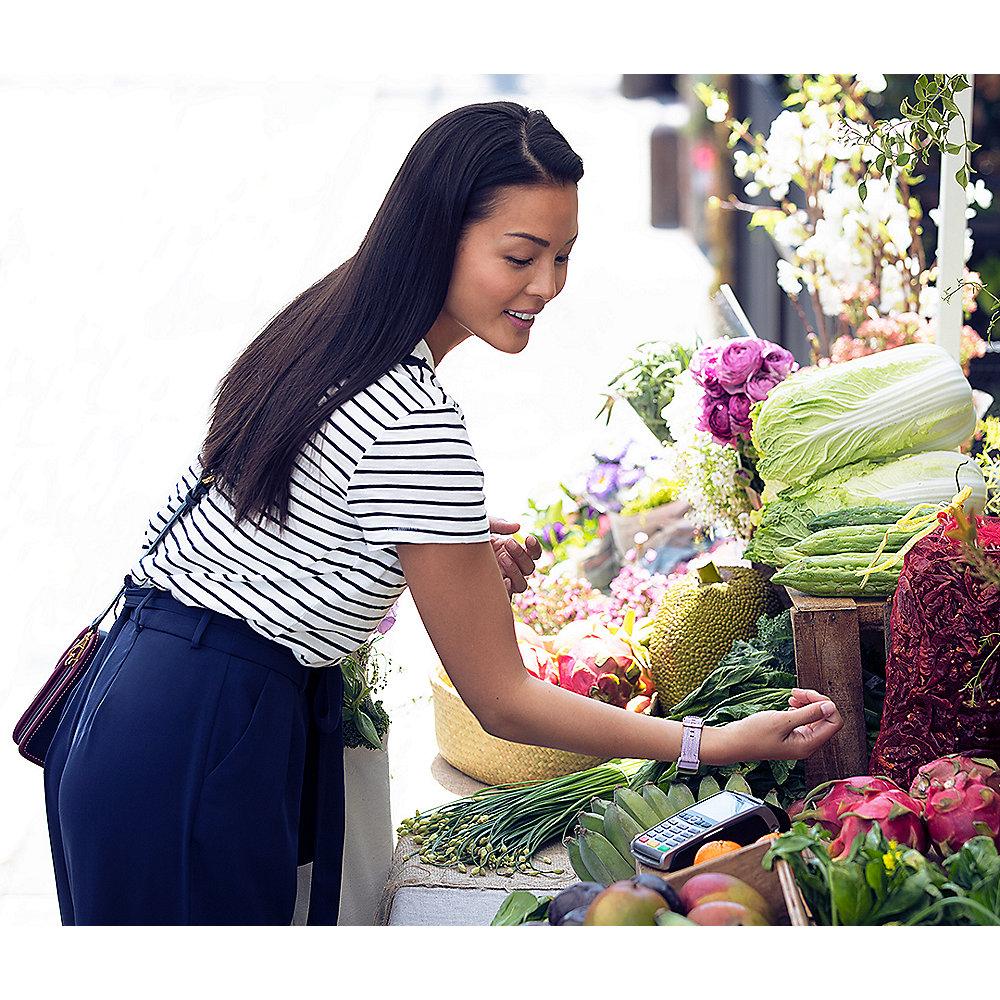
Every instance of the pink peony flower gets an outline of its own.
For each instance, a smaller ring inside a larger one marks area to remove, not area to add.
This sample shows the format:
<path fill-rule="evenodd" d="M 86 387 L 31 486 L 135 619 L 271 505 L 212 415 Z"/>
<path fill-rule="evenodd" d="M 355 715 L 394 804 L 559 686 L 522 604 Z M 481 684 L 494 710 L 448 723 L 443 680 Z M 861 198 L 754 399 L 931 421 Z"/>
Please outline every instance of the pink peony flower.
<path fill-rule="evenodd" d="M 750 416 L 751 401 L 744 394 L 739 394 L 730 396 L 728 403 L 729 414 L 733 427 L 742 431 L 748 431 L 751 425 Z"/>
<path fill-rule="evenodd" d="M 708 392 L 717 395 L 726 392 L 719 381 L 718 374 L 720 348 L 719 344 L 710 344 L 702 347 L 693 355 L 689 369 L 694 382 Z"/>
<path fill-rule="evenodd" d="M 706 414 L 706 429 L 710 431 L 718 443 L 725 444 L 730 442 L 733 436 L 733 431 L 729 408 L 725 403 L 718 402 L 711 405 Z"/>
<path fill-rule="evenodd" d="M 781 381 L 798 367 L 793 355 L 783 347 L 768 341 L 762 341 L 764 346 L 762 355 L 761 374 L 774 377 L 776 381 Z"/>
<path fill-rule="evenodd" d="M 763 368 L 759 373 L 752 376 L 747 380 L 744 390 L 750 400 L 755 402 L 765 400 L 769 393 L 782 379 L 775 375 L 767 374 Z"/>
<path fill-rule="evenodd" d="M 724 346 L 719 357 L 717 376 L 720 383 L 731 392 L 741 391 L 748 379 L 760 369 L 763 360 L 766 342 L 750 337 L 732 339 Z"/>

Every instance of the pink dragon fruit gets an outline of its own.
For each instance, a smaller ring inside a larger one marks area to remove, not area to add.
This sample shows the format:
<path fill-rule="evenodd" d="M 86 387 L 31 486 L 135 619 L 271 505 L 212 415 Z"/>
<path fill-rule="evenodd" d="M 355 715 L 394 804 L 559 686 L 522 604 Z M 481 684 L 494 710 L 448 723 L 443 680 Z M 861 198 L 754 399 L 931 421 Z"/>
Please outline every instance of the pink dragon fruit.
<path fill-rule="evenodd" d="M 796 817 L 805 820 L 816 820 L 835 837 L 841 832 L 843 815 L 878 793 L 891 790 L 902 791 L 897 784 L 886 778 L 869 776 L 857 776 L 849 778 L 832 781 L 819 786 L 808 793 Z M 825 789 L 830 789 L 817 803 L 816 796 Z"/>
<path fill-rule="evenodd" d="M 631 650 L 625 642 L 611 634 L 605 626 L 595 621 L 584 635 L 577 637 L 568 651 L 559 653 L 557 658 L 559 685 L 568 690 L 624 708 L 636 693 L 636 685 L 640 678 L 640 667 L 635 661 Z"/>
<path fill-rule="evenodd" d="M 868 796 L 848 811 L 840 813 L 841 826 L 839 834 L 830 846 L 830 857 L 837 858 L 846 855 L 856 837 L 869 831 L 876 821 L 884 836 L 900 845 L 911 847 L 923 853 L 927 844 L 927 833 L 921 815 L 920 804 L 900 788 L 896 787 L 878 791 Z"/>
<path fill-rule="evenodd" d="M 526 669 L 532 676 L 559 686 L 559 674 L 554 658 L 545 645 L 542 637 L 535 632 L 530 626 L 515 620 L 515 633 L 522 658 Z"/>
<path fill-rule="evenodd" d="M 949 755 L 923 765 L 918 771 L 911 788 L 911 793 L 922 805 L 923 815 L 931 841 L 935 843 L 943 855 L 955 852 L 968 840 L 978 835 L 988 835 L 1000 847 L 1000 773 L 994 761 L 984 758 L 972 758 L 960 755 Z"/>

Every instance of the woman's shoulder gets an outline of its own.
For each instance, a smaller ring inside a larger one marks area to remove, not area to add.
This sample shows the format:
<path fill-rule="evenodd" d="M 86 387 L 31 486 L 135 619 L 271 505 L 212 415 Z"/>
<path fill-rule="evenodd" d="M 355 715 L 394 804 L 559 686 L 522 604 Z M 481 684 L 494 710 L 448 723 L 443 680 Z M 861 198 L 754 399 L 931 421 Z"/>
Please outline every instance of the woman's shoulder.
<path fill-rule="evenodd" d="M 435 438 L 448 437 L 464 440 L 467 436 L 464 413 L 458 403 L 440 383 L 432 369 L 424 363 L 415 364 L 412 360 L 405 359 L 335 409 L 328 419 L 328 424 L 339 433 L 347 433 L 357 445 L 364 449 L 379 439 L 394 438 L 409 431 L 433 430 Z"/>

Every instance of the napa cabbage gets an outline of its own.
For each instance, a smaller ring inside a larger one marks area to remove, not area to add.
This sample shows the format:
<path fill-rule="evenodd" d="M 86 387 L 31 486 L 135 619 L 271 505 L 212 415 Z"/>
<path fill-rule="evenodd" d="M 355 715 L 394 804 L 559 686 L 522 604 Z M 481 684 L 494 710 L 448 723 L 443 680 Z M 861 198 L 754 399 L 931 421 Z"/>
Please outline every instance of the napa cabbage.
<path fill-rule="evenodd" d="M 770 392 L 767 399 L 755 405 L 752 412 L 752 442 L 760 457 L 756 468 L 765 482 L 800 483 L 863 460 L 878 460 L 918 452 L 930 452 L 956 448 L 974 434 L 976 419 L 971 388 L 959 365 L 934 344 L 912 344 L 822 368 L 810 368 L 794 373 Z"/>

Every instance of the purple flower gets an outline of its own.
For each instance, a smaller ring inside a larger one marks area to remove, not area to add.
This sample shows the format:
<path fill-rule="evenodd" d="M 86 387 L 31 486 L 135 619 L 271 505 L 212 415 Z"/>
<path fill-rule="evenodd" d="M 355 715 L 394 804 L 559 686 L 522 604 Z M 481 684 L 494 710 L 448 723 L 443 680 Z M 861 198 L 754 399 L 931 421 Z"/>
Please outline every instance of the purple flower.
<path fill-rule="evenodd" d="M 741 391 L 747 380 L 760 369 L 765 348 L 765 342 L 755 338 L 748 337 L 731 340 L 722 348 L 717 369 L 717 377 L 722 386 L 731 392 Z"/>
<path fill-rule="evenodd" d="M 774 376 L 776 382 L 781 381 L 797 368 L 794 357 L 788 350 L 774 343 L 763 341 L 764 349 L 762 359 L 761 372 Z"/>
<path fill-rule="evenodd" d="M 392 628 L 396 621 L 396 617 L 397 601 L 389 610 L 377 628 L 378 633 L 384 635 Z"/>
<path fill-rule="evenodd" d="M 617 491 L 618 485 L 618 464 L 607 462 L 598 464 L 588 475 L 586 483 L 587 492 L 598 501 L 604 501 Z"/>
<path fill-rule="evenodd" d="M 729 414 L 732 424 L 736 429 L 744 431 L 749 430 L 751 425 L 750 416 L 751 401 L 744 394 L 734 394 L 729 398 L 728 405 Z"/>
<path fill-rule="evenodd" d="M 744 390 L 749 399 L 756 402 L 764 400 L 772 389 L 783 379 L 767 372 L 767 368 L 762 370 L 748 379 Z"/>
<path fill-rule="evenodd" d="M 733 431 L 729 408 L 727 404 L 718 402 L 711 405 L 707 412 L 707 428 L 713 435 L 719 443 L 725 444 L 730 442 L 733 437 Z"/>
<path fill-rule="evenodd" d="M 551 523 L 543 528 L 542 535 L 553 546 L 563 541 L 567 534 L 567 529 L 564 522 L 559 521 Z"/>
<path fill-rule="evenodd" d="M 719 381 L 718 374 L 720 347 L 716 344 L 710 344 L 702 347 L 693 355 L 689 370 L 694 381 L 705 390 L 714 394 L 724 391 Z"/>
<path fill-rule="evenodd" d="M 644 477 L 645 473 L 644 469 L 639 467 L 628 469 L 619 468 L 617 480 L 619 490 L 633 486 L 637 483 Z"/>
<path fill-rule="evenodd" d="M 609 452 L 599 451 L 594 451 L 594 457 L 597 462 L 601 463 L 620 464 L 634 441 L 630 440 L 623 445 L 618 453 L 613 455 Z"/>

